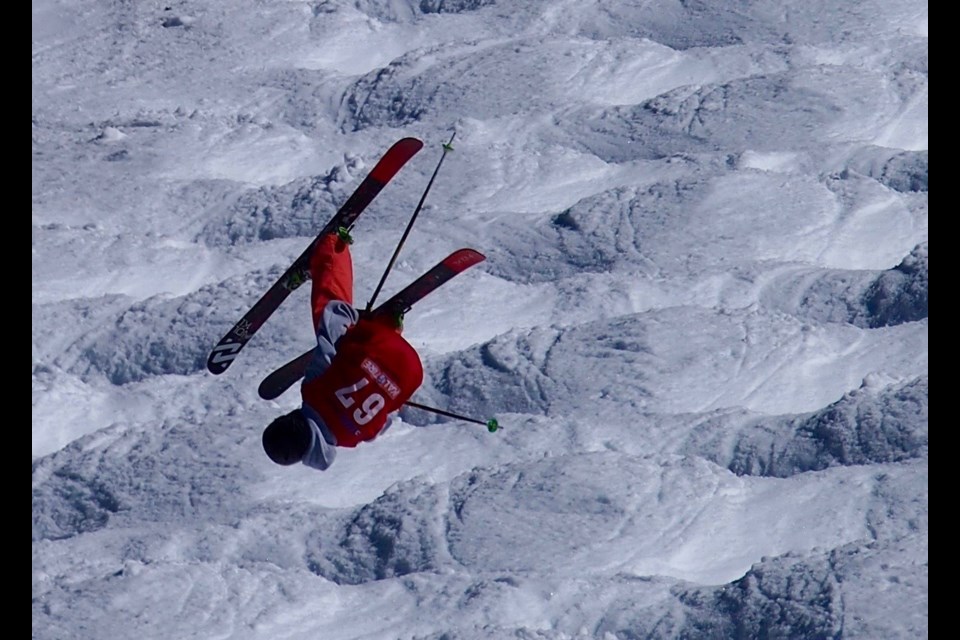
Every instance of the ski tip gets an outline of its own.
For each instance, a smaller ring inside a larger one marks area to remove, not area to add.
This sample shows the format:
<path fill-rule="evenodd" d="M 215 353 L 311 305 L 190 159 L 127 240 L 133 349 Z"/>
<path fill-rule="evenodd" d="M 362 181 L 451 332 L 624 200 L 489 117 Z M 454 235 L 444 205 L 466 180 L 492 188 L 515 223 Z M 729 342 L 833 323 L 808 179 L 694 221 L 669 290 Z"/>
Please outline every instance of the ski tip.
<path fill-rule="evenodd" d="M 412 154 L 420 150 L 424 144 L 422 140 L 414 137 L 406 137 L 401 139 L 393 145 L 393 148 L 403 148 Z"/>
<path fill-rule="evenodd" d="M 274 400 L 282 394 L 282 391 L 279 392 L 269 384 L 268 380 L 264 380 L 258 387 L 258 394 L 261 399 L 266 400 Z"/>
<path fill-rule="evenodd" d="M 476 250 L 471 248 L 461 248 L 449 255 L 443 262 L 447 265 L 458 270 L 458 271 L 474 265 L 487 259 L 483 254 Z"/>
<path fill-rule="evenodd" d="M 407 137 L 399 140 L 384 154 L 370 173 L 370 177 L 379 182 L 386 184 L 423 146 L 423 142 L 417 138 Z"/>
<path fill-rule="evenodd" d="M 212 374 L 219 375 L 225 372 L 236 356 L 239 349 L 242 345 L 232 342 L 225 342 L 217 345 L 209 355 L 206 364 L 207 370 Z"/>

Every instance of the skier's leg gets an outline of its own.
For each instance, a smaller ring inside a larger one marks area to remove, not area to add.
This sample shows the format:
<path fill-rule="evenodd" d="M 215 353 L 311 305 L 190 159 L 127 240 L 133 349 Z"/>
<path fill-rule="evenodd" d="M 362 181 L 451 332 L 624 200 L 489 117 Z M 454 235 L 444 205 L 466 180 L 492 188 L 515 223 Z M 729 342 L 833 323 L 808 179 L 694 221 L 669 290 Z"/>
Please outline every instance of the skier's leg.
<path fill-rule="evenodd" d="M 322 238 L 313 252 L 310 263 L 311 281 L 311 306 L 314 330 L 317 331 L 324 308 L 332 300 L 341 300 L 353 305 L 353 278 L 352 259 L 349 247 L 337 234 L 331 233 Z"/>
<path fill-rule="evenodd" d="M 404 326 L 403 323 L 404 314 L 399 314 L 397 315 L 384 315 L 380 317 L 374 318 L 370 321 L 385 326 L 402 335 Z"/>

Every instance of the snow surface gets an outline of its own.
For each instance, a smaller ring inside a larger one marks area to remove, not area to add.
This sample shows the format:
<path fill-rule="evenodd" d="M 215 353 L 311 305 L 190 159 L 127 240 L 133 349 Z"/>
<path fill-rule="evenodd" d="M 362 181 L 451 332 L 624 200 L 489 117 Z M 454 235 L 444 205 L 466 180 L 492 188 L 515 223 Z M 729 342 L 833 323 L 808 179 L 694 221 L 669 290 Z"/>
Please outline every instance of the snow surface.
<path fill-rule="evenodd" d="M 354 0 L 139 3 L 34 1 L 32 5 L 32 579 L 34 639 L 348 639 L 919 638 L 928 634 L 928 155 L 927 4 L 887 0 L 842 3 L 511 0 Z M 272 465 L 259 446 L 263 426 L 299 403 L 295 388 L 271 403 L 256 396 L 261 377 L 312 344 L 306 289 L 295 292 L 222 376 L 204 369 L 209 349 L 299 253 L 394 140 L 415 135 L 426 144 L 361 217 L 353 233 L 358 305 L 367 302 L 452 132 L 456 141 L 381 294 L 387 296 L 455 248 L 473 246 L 488 258 L 422 302 L 407 316 L 407 335 L 423 356 L 427 375 L 415 401 L 503 424 L 499 432 L 408 407 L 378 441 L 342 451 L 328 472 Z"/>

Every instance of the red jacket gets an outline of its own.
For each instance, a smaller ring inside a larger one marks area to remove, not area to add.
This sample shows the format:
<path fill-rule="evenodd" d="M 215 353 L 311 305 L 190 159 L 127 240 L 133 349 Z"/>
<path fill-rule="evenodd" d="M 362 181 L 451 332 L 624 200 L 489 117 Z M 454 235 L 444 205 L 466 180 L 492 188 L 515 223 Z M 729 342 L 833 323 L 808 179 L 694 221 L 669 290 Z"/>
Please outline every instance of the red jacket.
<path fill-rule="evenodd" d="M 338 446 L 353 447 L 363 441 L 373 440 L 382 430 L 389 414 L 400 409 L 423 382 L 422 363 L 414 348 L 394 329 L 383 324 L 362 319 L 337 342 L 337 352 L 327 370 L 316 378 L 301 385 L 302 400 L 320 414 L 329 429 L 336 438 Z"/>

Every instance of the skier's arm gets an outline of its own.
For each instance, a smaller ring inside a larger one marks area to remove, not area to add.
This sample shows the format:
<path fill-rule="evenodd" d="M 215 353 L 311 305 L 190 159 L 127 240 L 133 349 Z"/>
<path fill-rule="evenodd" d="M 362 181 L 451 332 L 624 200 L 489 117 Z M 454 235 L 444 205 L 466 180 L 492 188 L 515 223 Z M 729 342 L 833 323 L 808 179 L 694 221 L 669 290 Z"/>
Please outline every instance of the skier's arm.
<path fill-rule="evenodd" d="M 318 323 L 317 338 L 317 346 L 313 358 L 307 368 L 305 375 L 305 380 L 310 380 L 322 374 L 329 366 L 336 353 L 336 343 L 346 332 L 348 328 L 358 321 L 359 315 L 357 311 L 353 306 L 342 300 L 332 300 L 325 306 Z"/>

